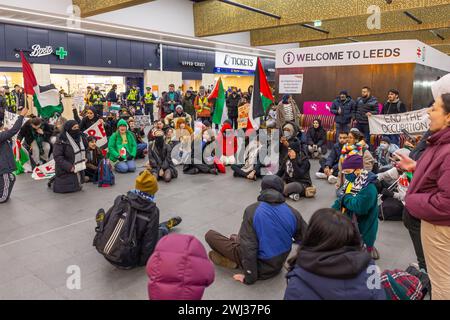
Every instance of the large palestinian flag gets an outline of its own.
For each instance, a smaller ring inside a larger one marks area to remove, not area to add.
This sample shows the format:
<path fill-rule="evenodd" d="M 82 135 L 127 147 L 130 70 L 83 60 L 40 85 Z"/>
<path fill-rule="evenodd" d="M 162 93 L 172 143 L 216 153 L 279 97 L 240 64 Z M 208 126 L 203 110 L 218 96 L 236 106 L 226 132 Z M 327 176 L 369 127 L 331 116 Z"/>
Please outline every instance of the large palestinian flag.
<path fill-rule="evenodd" d="M 228 113 L 226 105 L 225 92 L 221 78 L 219 78 L 212 92 L 208 98 L 208 100 L 215 99 L 215 105 L 214 109 L 212 122 L 215 124 L 220 125 L 228 118 Z"/>
<path fill-rule="evenodd" d="M 257 66 L 255 74 L 254 85 L 252 96 L 250 104 L 249 117 L 249 121 L 247 129 L 252 128 L 258 130 L 260 126 L 260 118 L 264 116 L 267 110 L 274 101 L 271 89 L 269 86 L 264 70 L 261 63 L 260 59 L 258 57 L 257 62 Z"/>
<path fill-rule="evenodd" d="M 36 108 L 39 116 L 47 119 L 53 117 L 57 113 L 61 114 L 63 110 L 63 106 L 60 99 L 59 93 L 55 86 L 51 84 L 44 86 L 38 85 L 36 78 L 32 69 L 30 65 L 21 51 L 22 66 L 24 79 L 24 87 L 25 94 L 33 96 L 33 101 Z"/>

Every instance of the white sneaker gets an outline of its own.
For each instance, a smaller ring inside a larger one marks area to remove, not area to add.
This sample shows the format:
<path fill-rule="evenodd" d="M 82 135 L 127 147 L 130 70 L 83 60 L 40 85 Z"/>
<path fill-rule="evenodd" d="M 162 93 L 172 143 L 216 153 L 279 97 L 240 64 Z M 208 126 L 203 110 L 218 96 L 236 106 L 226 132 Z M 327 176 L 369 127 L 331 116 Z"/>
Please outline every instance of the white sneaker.
<path fill-rule="evenodd" d="M 289 195 L 289 198 L 295 201 L 299 201 L 300 199 L 300 195 L 298 193 L 294 193 L 294 194 Z"/>
<path fill-rule="evenodd" d="M 316 172 L 316 174 L 315 174 L 318 179 L 327 179 L 327 175 L 324 173 L 320 172 Z"/>
<path fill-rule="evenodd" d="M 333 175 L 330 175 L 328 178 L 328 182 L 331 184 L 336 184 L 338 180 L 338 178 Z"/>

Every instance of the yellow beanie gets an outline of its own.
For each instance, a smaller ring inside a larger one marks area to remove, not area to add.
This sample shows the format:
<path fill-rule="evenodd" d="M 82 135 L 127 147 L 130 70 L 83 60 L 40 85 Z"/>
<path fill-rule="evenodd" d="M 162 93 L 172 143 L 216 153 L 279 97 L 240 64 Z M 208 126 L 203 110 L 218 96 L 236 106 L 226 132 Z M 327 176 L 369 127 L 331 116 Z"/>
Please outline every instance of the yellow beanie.
<path fill-rule="evenodd" d="M 140 191 L 144 192 L 148 194 L 153 195 L 158 191 L 158 185 L 156 177 L 147 170 L 144 170 L 144 171 L 140 173 L 135 182 L 135 188 Z"/>

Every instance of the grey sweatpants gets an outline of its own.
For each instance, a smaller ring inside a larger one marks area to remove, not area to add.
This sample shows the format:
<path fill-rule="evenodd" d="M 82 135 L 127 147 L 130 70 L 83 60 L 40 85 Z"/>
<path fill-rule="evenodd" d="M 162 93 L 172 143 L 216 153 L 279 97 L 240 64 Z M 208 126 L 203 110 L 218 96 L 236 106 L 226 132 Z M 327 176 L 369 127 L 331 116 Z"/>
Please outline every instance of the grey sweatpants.
<path fill-rule="evenodd" d="M 16 178 L 12 173 L 6 173 L 0 176 L 0 203 L 4 203 L 8 201 L 12 191 Z"/>

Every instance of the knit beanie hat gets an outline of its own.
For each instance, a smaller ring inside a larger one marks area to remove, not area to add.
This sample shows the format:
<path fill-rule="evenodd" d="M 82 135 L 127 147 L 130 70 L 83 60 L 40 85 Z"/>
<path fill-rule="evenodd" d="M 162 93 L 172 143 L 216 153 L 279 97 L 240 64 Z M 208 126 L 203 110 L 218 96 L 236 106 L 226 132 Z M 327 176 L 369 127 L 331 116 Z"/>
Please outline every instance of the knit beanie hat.
<path fill-rule="evenodd" d="M 348 97 L 348 92 L 346 90 L 342 90 L 340 93 L 340 95 L 344 95 Z"/>
<path fill-rule="evenodd" d="M 362 169 L 364 168 L 363 161 L 363 157 L 357 154 L 356 155 L 352 155 L 346 158 L 343 163 L 342 166 L 342 170 L 351 169 Z"/>
<path fill-rule="evenodd" d="M 122 119 L 121 118 L 118 122 L 117 127 L 118 128 L 121 126 L 126 126 L 128 130 L 128 124 L 126 120 Z"/>
<path fill-rule="evenodd" d="M 140 191 L 144 192 L 150 195 L 155 195 L 158 190 L 158 185 L 156 177 L 147 170 L 144 170 L 144 171 L 140 173 L 135 182 L 135 188 Z"/>

